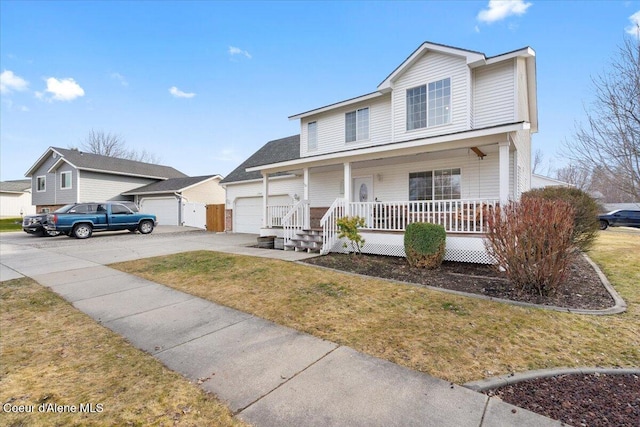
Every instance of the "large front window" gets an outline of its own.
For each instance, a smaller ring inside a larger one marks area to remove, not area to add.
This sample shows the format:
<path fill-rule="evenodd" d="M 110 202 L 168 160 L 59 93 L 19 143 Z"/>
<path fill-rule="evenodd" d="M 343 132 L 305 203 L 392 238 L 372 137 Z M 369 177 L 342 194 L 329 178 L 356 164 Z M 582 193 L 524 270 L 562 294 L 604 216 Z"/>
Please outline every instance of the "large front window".
<path fill-rule="evenodd" d="M 411 130 L 440 125 L 449 123 L 451 120 L 451 79 L 447 78 L 438 81 L 412 88 L 407 90 L 406 94 L 407 100 L 407 121 L 406 126 L 407 130 Z"/>
<path fill-rule="evenodd" d="M 413 201 L 418 200 L 439 200 L 460 199 L 461 195 L 461 176 L 459 167 L 452 169 L 446 169 L 431 171 L 409 173 L 409 200 Z"/>
<path fill-rule="evenodd" d="M 369 139 L 369 108 L 363 108 L 345 114 L 345 138 L 346 142 L 350 142 Z"/>

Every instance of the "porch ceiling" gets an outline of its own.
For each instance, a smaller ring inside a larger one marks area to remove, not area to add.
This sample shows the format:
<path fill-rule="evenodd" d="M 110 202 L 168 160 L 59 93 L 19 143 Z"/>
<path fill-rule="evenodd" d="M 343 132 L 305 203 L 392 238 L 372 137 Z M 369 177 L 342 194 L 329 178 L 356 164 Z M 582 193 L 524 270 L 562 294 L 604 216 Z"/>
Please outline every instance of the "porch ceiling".
<path fill-rule="evenodd" d="M 510 140 L 508 133 L 529 128 L 529 124 L 523 122 L 495 128 L 464 132 L 463 134 L 449 135 L 421 139 L 376 146 L 313 156 L 282 162 L 247 168 L 247 171 L 260 171 L 267 174 L 309 168 L 325 167 L 349 162 L 353 163 L 367 161 L 371 161 L 396 157 L 414 156 L 422 154 L 445 151 L 469 149 L 473 147 L 489 147 L 498 143 Z"/>

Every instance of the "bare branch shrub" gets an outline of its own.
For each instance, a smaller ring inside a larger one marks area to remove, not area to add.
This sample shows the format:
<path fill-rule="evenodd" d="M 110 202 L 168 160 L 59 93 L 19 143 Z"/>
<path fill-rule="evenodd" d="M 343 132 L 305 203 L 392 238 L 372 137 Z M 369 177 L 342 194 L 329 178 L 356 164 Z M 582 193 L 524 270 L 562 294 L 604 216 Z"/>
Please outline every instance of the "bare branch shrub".
<path fill-rule="evenodd" d="M 486 245 L 488 251 L 497 260 L 497 267 L 504 269 L 507 276 L 514 285 L 524 291 L 540 295 L 551 295 L 555 293 L 559 285 L 566 277 L 571 263 L 578 252 L 573 242 L 574 210 L 570 204 L 564 201 L 527 197 L 518 202 L 512 202 L 505 206 L 496 208 L 487 218 L 488 226 Z"/>

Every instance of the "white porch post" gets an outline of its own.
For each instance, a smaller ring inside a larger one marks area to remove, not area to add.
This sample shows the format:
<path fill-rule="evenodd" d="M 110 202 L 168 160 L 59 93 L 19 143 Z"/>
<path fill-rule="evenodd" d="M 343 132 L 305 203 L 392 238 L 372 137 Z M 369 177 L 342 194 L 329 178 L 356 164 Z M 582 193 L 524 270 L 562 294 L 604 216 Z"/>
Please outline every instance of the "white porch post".
<path fill-rule="evenodd" d="M 503 206 L 507 204 L 509 200 L 509 171 L 510 167 L 509 156 L 509 149 L 510 145 L 509 141 L 499 142 L 499 196 L 500 204 Z"/>
<path fill-rule="evenodd" d="M 303 171 L 303 200 L 308 201 L 309 199 L 309 168 L 304 168 Z"/>
<path fill-rule="evenodd" d="M 344 198 L 348 204 L 349 203 L 351 202 L 351 189 L 352 185 L 351 183 L 352 179 L 351 172 L 351 163 L 349 162 L 345 162 L 344 165 Z"/>
<path fill-rule="evenodd" d="M 267 229 L 268 223 L 268 195 L 269 189 L 268 174 L 262 172 L 263 180 L 263 206 L 262 227 Z"/>

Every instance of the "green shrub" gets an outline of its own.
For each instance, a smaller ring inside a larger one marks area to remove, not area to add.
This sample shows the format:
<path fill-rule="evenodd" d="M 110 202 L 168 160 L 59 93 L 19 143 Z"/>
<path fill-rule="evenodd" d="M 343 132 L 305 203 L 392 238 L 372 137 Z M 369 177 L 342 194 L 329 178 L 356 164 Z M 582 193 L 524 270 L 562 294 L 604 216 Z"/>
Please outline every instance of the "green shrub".
<path fill-rule="evenodd" d="M 337 220 L 336 224 L 337 224 L 339 231 L 338 238 L 347 238 L 350 242 L 352 251 L 357 254 L 361 254 L 361 249 L 365 242 L 365 241 L 360 234 L 358 229 L 366 225 L 364 218 L 357 216 L 352 217 L 343 217 Z M 347 248 L 349 246 L 344 242 L 343 247 Z"/>
<path fill-rule="evenodd" d="M 505 206 L 498 206 L 487 218 L 486 248 L 496 261 L 496 267 L 504 270 L 509 280 L 517 287 L 526 292 L 539 295 L 553 295 L 569 273 L 570 266 L 577 253 L 576 247 L 573 242 L 573 208 L 568 202 L 531 197 L 527 197 L 518 202 L 512 202 Z"/>
<path fill-rule="evenodd" d="M 446 233 L 444 227 L 440 225 L 428 223 L 412 223 L 407 225 L 404 237 L 404 247 L 408 262 L 413 267 L 418 267 L 432 269 L 439 267 L 443 260 L 445 253 Z"/>
<path fill-rule="evenodd" d="M 567 202 L 573 207 L 574 215 L 573 243 L 583 251 L 588 251 L 593 244 L 598 234 L 599 226 L 599 222 L 597 217 L 599 213 L 599 205 L 593 198 L 583 191 L 579 189 L 571 187 L 559 187 L 555 186 L 531 190 L 522 195 L 523 198 L 539 197 L 548 200 L 561 200 Z"/>

